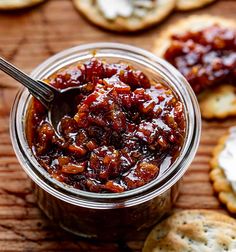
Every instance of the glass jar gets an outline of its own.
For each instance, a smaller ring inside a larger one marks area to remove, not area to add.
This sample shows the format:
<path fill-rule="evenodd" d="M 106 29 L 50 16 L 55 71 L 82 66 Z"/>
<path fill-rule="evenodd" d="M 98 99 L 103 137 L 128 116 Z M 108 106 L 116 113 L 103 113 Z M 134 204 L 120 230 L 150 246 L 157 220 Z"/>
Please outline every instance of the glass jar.
<path fill-rule="evenodd" d="M 148 76 L 150 80 L 157 81 L 161 79 L 164 82 L 177 94 L 184 105 L 184 109 L 186 118 L 186 134 L 185 141 L 179 156 L 171 166 L 160 174 L 156 179 L 141 187 L 128 191 L 120 193 L 109 193 L 103 194 L 88 192 L 76 189 L 62 183 L 52 178 L 39 164 L 35 158 L 27 142 L 25 129 L 27 111 L 32 97 L 26 89 L 24 88 L 19 91 L 14 102 L 11 114 L 10 127 L 11 138 L 14 149 L 18 159 L 21 165 L 33 182 L 35 195 L 39 206 L 48 217 L 63 228 L 77 235 L 89 238 L 105 240 L 124 239 L 138 231 L 152 226 L 160 220 L 164 215 L 170 211 L 178 195 L 181 178 L 189 166 L 195 155 L 199 143 L 201 127 L 201 118 L 197 100 L 190 86 L 181 74 L 170 64 L 147 51 L 128 45 L 112 43 L 95 43 L 75 47 L 59 53 L 45 61 L 32 72 L 31 76 L 36 79 L 42 79 L 46 78 L 61 68 L 72 64 L 76 62 L 82 62 L 86 61 L 95 55 L 99 59 L 104 59 L 109 63 L 116 63 L 125 62 L 144 72 Z"/>

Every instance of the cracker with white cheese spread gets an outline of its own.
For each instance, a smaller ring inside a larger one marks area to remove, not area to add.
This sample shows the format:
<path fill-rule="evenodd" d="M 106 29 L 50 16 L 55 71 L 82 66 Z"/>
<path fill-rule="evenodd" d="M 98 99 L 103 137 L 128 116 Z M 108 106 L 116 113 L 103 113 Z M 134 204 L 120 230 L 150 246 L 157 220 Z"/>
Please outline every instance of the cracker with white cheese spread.
<path fill-rule="evenodd" d="M 236 213 L 236 155 L 235 151 L 236 147 L 236 126 L 230 129 L 228 134 L 224 136 L 220 139 L 218 144 L 215 148 L 213 152 L 213 156 L 210 163 L 211 169 L 210 174 L 210 178 L 213 182 L 213 188 L 218 194 L 219 199 L 222 203 L 226 205 L 227 209 L 232 213 Z"/>
<path fill-rule="evenodd" d="M 236 221 L 232 218 L 214 211 L 208 210 L 186 210 L 177 212 L 154 227 L 154 228 L 147 237 L 142 252 L 156 252 L 160 251 L 165 252 L 180 252 L 189 252 L 187 251 L 196 252 L 200 251 L 205 252 L 212 251 L 216 252 L 225 251 L 233 251 L 236 247 Z"/>
<path fill-rule="evenodd" d="M 144 1 L 140 0 L 121 0 L 117 1 L 111 0 L 73 0 L 75 7 L 89 20 L 93 23 L 103 28 L 114 31 L 132 32 L 144 29 L 158 23 L 170 14 L 175 7 L 176 0 L 148 0 Z"/>

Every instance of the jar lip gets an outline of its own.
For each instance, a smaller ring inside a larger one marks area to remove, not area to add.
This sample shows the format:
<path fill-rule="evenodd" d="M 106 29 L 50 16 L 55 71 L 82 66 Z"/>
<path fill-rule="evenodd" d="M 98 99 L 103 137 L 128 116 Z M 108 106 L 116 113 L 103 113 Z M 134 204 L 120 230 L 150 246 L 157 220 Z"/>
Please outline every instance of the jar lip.
<path fill-rule="evenodd" d="M 21 89 L 18 94 L 13 105 L 11 113 L 11 120 L 10 131 L 13 147 L 20 162 L 26 173 L 30 176 L 32 180 L 49 193 L 57 197 L 73 204 L 78 204 L 78 197 L 84 200 L 117 200 L 139 195 L 145 193 L 146 200 L 148 200 L 149 191 L 154 189 L 157 195 L 168 189 L 185 173 L 195 154 L 200 141 L 201 125 L 201 120 L 199 106 L 195 95 L 189 84 L 177 70 L 166 61 L 143 49 L 129 45 L 117 43 L 100 43 L 94 43 L 76 46 L 62 51 L 46 60 L 32 71 L 31 76 L 37 78 L 47 70 L 48 72 L 60 69 L 59 64 L 69 65 L 68 59 L 75 60 L 73 55 L 84 51 L 87 56 L 89 52 L 91 57 L 97 49 L 97 53 L 101 50 L 109 50 L 126 51 L 133 55 L 133 61 L 135 57 L 140 57 L 159 67 L 163 67 L 167 74 L 171 75 L 174 79 L 185 91 L 187 95 L 183 98 L 188 100 L 188 108 L 185 112 L 189 118 L 188 132 L 186 132 L 186 140 L 181 151 L 182 158 L 177 158 L 175 162 L 168 168 L 169 172 L 140 187 L 120 193 L 107 193 L 105 194 L 89 192 L 73 188 L 58 181 L 50 176 L 50 174 L 41 167 L 37 162 L 33 162 L 32 159 L 35 159 L 30 149 L 26 140 L 23 135 L 23 131 L 16 125 L 18 118 L 22 119 L 23 113 L 19 115 L 19 110 L 24 111 L 26 103 L 30 99 L 30 95 L 27 90 Z M 18 106 L 20 102 L 25 106 Z M 77 59 L 74 63 L 79 61 L 81 59 Z M 181 169 L 176 169 L 181 166 Z M 32 165 L 35 170 L 32 170 Z M 61 193 L 59 189 L 63 191 Z"/>

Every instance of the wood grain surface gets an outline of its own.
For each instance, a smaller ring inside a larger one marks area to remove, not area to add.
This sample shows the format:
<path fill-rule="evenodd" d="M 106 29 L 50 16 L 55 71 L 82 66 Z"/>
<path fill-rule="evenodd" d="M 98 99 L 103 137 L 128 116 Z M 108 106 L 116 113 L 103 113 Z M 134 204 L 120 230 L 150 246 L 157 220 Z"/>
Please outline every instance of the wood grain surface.
<path fill-rule="evenodd" d="M 191 14 L 211 14 L 236 19 L 236 0 L 222 0 L 200 10 L 183 13 L 177 11 L 160 25 L 149 30 L 135 35 L 121 35 L 103 31 L 84 20 L 74 8 L 70 0 L 50 0 L 41 5 L 34 8 L 18 12 L 0 12 L 0 55 L 4 57 L 28 73 L 41 62 L 50 56 L 66 48 L 88 42 L 105 41 L 128 43 L 151 50 L 154 40 L 165 26 Z M 9 133 L 9 112 L 19 85 L 14 81 L 0 72 L 0 251 L 105 251 L 115 252 L 120 251 L 141 251 L 142 245 L 145 238 L 142 234 L 125 243 L 96 243 L 82 240 L 62 230 L 46 218 L 37 206 L 31 191 L 29 180 L 21 168 L 12 149 Z M 196 158 L 184 177 L 180 195 L 175 207 L 177 209 L 204 208 L 226 212 L 225 208 L 219 202 L 213 191 L 208 175 L 211 153 L 220 136 L 226 132 L 229 126 L 236 124 L 235 118 L 222 121 L 203 122 L 201 142 Z"/>

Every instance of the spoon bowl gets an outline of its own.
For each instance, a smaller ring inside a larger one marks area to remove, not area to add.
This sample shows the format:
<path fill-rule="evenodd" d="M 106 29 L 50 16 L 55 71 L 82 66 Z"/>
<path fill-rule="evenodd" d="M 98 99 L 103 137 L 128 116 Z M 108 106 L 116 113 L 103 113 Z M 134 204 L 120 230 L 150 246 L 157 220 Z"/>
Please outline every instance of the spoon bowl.
<path fill-rule="evenodd" d="M 60 123 L 61 119 L 65 116 L 68 116 L 73 117 L 77 111 L 76 112 L 77 107 L 75 101 L 77 96 L 80 92 L 81 91 L 81 87 L 79 86 L 75 86 L 77 87 L 72 87 L 61 90 L 57 90 L 56 92 L 59 92 L 54 97 L 53 101 L 48 109 L 48 117 L 51 124 L 54 128 L 56 133 L 60 136 Z"/>
<path fill-rule="evenodd" d="M 40 80 L 35 80 L 28 75 L 11 64 L 4 59 L 0 57 L 0 69 L 7 74 L 16 80 L 28 89 L 31 94 L 37 99 L 47 108 L 48 112 L 48 117 L 51 124 L 54 128 L 55 132 L 60 136 L 59 123 L 60 121 L 65 115 L 72 116 L 76 113 L 76 106 L 73 106 L 76 97 L 80 92 L 83 87 L 79 86 L 72 87 L 61 90 L 57 89 L 54 87 Z"/>

